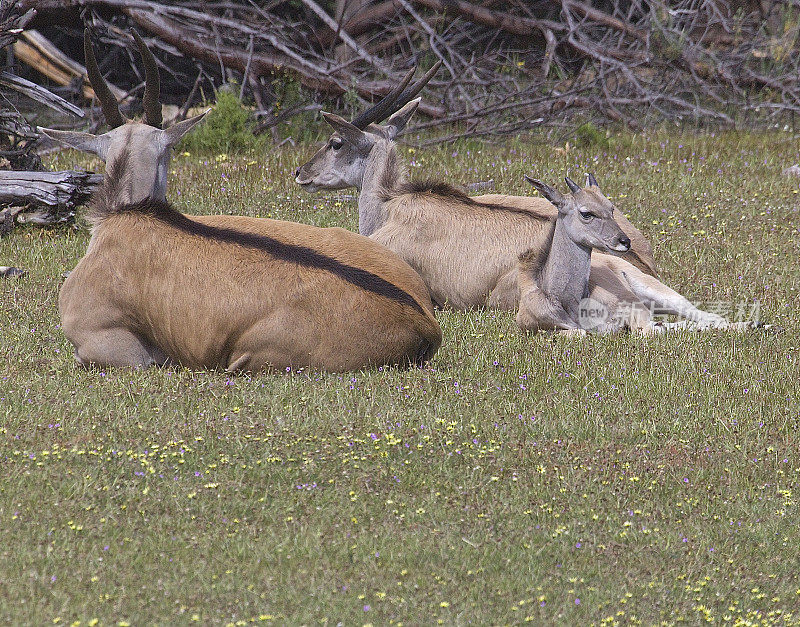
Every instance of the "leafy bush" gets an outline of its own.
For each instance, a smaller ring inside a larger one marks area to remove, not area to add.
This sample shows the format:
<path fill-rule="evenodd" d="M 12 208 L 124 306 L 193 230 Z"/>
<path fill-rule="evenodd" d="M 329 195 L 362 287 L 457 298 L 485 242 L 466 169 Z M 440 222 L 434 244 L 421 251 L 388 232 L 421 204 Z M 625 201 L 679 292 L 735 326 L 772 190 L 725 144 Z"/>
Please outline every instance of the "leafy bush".
<path fill-rule="evenodd" d="M 610 145 L 610 141 L 606 134 L 591 122 L 587 122 L 576 128 L 576 142 L 579 147 L 597 147 L 607 149 Z"/>
<path fill-rule="evenodd" d="M 179 149 L 196 152 L 227 153 L 243 152 L 262 149 L 264 144 L 264 139 L 253 134 L 254 123 L 248 110 L 244 107 L 236 94 L 229 90 L 224 89 L 216 92 L 216 102 L 212 110 L 201 124 L 181 141 Z"/>

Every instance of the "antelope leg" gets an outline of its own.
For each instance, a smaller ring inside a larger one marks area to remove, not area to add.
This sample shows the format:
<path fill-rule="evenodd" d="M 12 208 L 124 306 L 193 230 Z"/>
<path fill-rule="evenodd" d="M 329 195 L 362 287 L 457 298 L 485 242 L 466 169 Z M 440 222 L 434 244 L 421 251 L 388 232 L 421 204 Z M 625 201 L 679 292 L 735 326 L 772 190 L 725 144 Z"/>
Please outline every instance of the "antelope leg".
<path fill-rule="evenodd" d="M 75 355 L 76 361 L 86 367 L 91 365 L 121 367 L 135 367 L 144 368 L 154 365 L 163 365 L 169 362 L 168 356 L 145 340 L 124 328 L 112 328 L 93 332 L 86 339 L 76 346 Z"/>
<path fill-rule="evenodd" d="M 518 268 L 514 267 L 503 275 L 499 279 L 489 295 L 489 305 L 491 308 L 509 311 L 514 311 L 517 307 L 520 301 L 520 293 L 518 277 Z"/>
<path fill-rule="evenodd" d="M 713 313 L 705 312 L 697 308 L 687 299 L 658 280 L 629 264 L 621 273 L 630 288 L 641 300 L 644 305 L 654 311 L 680 316 L 694 322 L 698 329 L 712 328 L 727 328 L 730 323 L 723 317 Z"/>

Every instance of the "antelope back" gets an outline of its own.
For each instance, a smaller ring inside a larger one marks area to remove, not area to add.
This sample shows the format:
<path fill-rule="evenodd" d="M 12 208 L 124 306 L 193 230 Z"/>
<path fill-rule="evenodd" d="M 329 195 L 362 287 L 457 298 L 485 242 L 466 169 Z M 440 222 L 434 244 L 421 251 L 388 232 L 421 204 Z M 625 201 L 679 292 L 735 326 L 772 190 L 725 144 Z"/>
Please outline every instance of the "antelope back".
<path fill-rule="evenodd" d="M 62 327 L 81 355 L 92 363 L 103 363 L 82 348 L 105 330 L 117 326 L 134 331 L 146 345 L 154 346 L 173 361 L 195 368 L 244 368 L 249 370 L 309 366 L 330 370 L 347 370 L 372 365 L 422 363 L 431 357 L 441 344 L 441 331 L 435 319 L 427 289 L 418 275 L 398 257 L 371 240 L 342 229 L 322 229 L 308 225 L 239 216 L 184 216 L 163 203 L 142 203 L 115 214 L 95 234 L 95 243 L 64 283 L 59 298 Z"/>

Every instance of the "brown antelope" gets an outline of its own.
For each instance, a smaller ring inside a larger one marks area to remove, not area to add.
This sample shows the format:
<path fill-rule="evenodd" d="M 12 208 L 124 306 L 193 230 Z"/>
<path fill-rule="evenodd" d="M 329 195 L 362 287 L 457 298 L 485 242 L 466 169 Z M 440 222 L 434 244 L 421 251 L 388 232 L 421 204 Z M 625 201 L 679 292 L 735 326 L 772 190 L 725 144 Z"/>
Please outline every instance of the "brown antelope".
<path fill-rule="evenodd" d="M 525 177 L 528 181 L 558 209 L 558 217 L 544 244 L 521 255 L 518 268 L 520 303 L 516 321 L 525 330 L 557 330 L 575 333 L 596 332 L 615 332 L 626 328 L 647 333 L 661 331 L 671 328 L 725 328 L 732 325 L 721 316 L 699 310 L 685 298 L 652 276 L 645 273 L 622 258 L 606 255 L 596 263 L 592 250 L 624 252 L 630 248 L 631 242 L 619 223 L 613 204 L 593 186 L 583 190 L 566 177 L 571 193 L 564 195 L 543 182 Z M 679 323 L 659 323 L 652 320 L 652 311 L 681 316 L 689 320 Z"/>
<path fill-rule="evenodd" d="M 434 66 L 430 72 L 411 88 L 403 92 L 413 70 L 391 94 L 350 122 L 330 113 L 322 114 L 335 131 L 326 144 L 295 173 L 297 183 L 309 191 L 355 187 L 359 190 L 359 232 L 389 247 L 420 273 L 430 290 L 435 303 L 462 310 L 488 305 L 514 311 L 518 305 L 517 259 L 520 254 L 546 240 L 558 213 L 552 204 L 543 198 L 494 195 L 471 197 L 444 183 L 410 183 L 397 152 L 395 140 L 417 108 L 420 99 L 413 99 L 438 67 Z M 621 215 L 619 221 L 632 242 L 631 250 L 621 254 L 650 275 L 657 273 L 651 247 L 645 237 Z M 386 123 L 380 126 L 374 123 L 388 116 Z"/>
<path fill-rule="evenodd" d="M 81 364 L 142 367 L 173 362 L 194 368 L 223 368 L 229 370 L 285 369 L 307 366 L 327 370 L 346 370 L 385 364 L 419 364 L 429 359 L 441 344 L 441 333 L 425 283 L 404 261 L 378 243 L 340 228 L 321 228 L 282 221 L 235 216 L 187 216 L 173 209 L 165 199 L 167 167 L 171 147 L 200 117 L 160 130 L 156 65 L 146 45 L 134 34 L 146 66 L 145 123 L 125 121 L 98 70 L 87 32 L 85 44 L 88 73 L 112 130 L 100 136 L 43 129 L 48 135 L 71 146 L 97 154 L 107 162 L 106 176 L 89 209 L 93 235 L 86 253 L 60 289 L 59 306 L 63 331 L 74 345 L 76 358 Z"/>

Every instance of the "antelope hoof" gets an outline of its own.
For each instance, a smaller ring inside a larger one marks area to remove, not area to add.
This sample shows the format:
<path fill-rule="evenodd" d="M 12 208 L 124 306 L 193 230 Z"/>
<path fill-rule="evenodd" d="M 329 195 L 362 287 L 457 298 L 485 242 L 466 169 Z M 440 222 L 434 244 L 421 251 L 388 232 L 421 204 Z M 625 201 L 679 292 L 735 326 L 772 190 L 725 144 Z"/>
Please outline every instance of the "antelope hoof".
<path fill-rule="evenodd" d="M 666 327 L 663 323 L 659 322 L 651 322 L 637 330 L 643 335 L 649 336 L 650 335 L 655 335 L 663 333 L 667 331 Z"/>
<path fill-rule="evenodd" d="M 730 327 L 731 323 L 723 317 L 716 314 L 707 314 L 700 319 L 694 319 L 690 318 L 689 321 L 694 323 L 694 329 L 702 331 L 712 329 L 725 329 Z"/>
<path fill-rule="evenodd" d="M 579 328 L 573 329 L 567 329 L 559 330 L 557 334 L 568 337 L 583 337 L 587 335 L 587 330 Z"/>
<path fill-rule="evenodd" d="M 243 368 L 248 364 L 251 358 L 251 354 L 249 353 L 245 353 L 238 358 L 226 368 L 226 372 L 230 373 Z"/>

